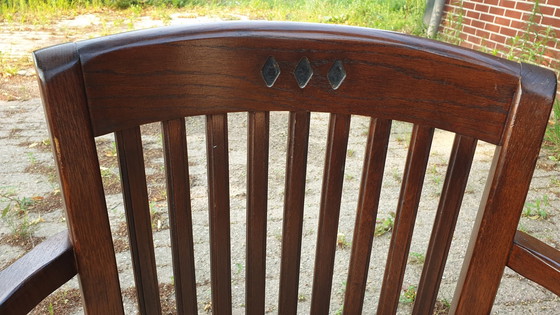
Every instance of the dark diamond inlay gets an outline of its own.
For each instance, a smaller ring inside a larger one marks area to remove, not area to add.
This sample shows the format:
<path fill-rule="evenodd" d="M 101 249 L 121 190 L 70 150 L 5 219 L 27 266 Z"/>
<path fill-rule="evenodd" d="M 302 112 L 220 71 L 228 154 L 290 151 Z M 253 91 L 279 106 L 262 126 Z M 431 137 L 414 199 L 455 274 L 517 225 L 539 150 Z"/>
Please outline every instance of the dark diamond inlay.
<path fill-rule="evenodd" d="M 270 56 L 266 61 L 264 65 L 261 70 L 262 75 L 265 82 L 268 87 L 272 87 L 281 73 L 280 68 L 274 57 Z"/>
<path fill-rule="evenodd" d="M 313 70 L 309 61 L 307 57 L 303 57 L 300 61 L 296 67 L 294 71 L 294 75 L 299 87 L 304 88 L 308 83 L 313 75 Z"/>
<path fill-rule="evenodd" d="M 334 64 L 329 71 L 327 76 L 330 84 L 333 89 L 338 89 L 346 77 L 346 72 L 341 61 L 337 60 Z"/>

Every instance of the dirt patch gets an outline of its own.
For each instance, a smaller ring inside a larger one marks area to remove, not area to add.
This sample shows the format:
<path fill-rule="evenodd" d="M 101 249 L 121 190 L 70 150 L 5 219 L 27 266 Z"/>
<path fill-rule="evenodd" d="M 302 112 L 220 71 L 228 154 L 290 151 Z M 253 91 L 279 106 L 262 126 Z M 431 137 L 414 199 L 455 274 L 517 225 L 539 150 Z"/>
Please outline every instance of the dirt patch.
<path fill-rule="evenodd" d="M 434 307 L 434 311 L 433 314 L 436 315 L 444 315 L 448 314 L 450 310 L 450 304 L 448 303 L 450 302 L 437 300 Z"/>
<path fill-rule="evenodd" d="M 0 100 L 7 101 L 24 100 L 28 100 L 37 97 L 39 94 L 39 90 L 35 76 L 17 75 L 18 74 L 11 76 L 6 76 L 0 77 L 0 84 L 2 87 L 0 90 Z"/>
<path fill-rule="evenodd" d="M 17 246 L 22 248 L 28 251 L 30 250 L 40 243 L 46 239 L 45 237 L 38 237 L 31 235 L 27 235 L 23 236 L 15 233 L 13 234 L 4 235 L 4 236 L 0 238 L 0 243 L 7 244 L 13 246 Z"/>
<path fill-rule="evenodd" d="M 51 165 L 46 164 L 33 161 L 32 164 L 30 164 L 26 167 L 24 171 L 28 173 L 34 174 L 38 174 L 46 176 L 49 180 L 54 181 L 57 175 L 57 171 L 55 167 Z"/>
<path fill-rule="evenodd" d="M 62 197 L 59 192 L 53 192 L 37 200 L 30 209 L 33 213 L 43 214 L 48 213 L 53 211 L 62 209 L 63 205 Z"/>
<path fill-rule="evenodd" d="M 128 240 L 120 238 L 118 239 L 114 239 L 113 241 L 113 245 L 115 253 L 121 253 L 129 250 L 130 248 Z"/>
<path fill-rule="evenodd" d="M 68 289 L 66 290 L 59 290 L 55 293 L 49 296 L 45 299 L 32 310 L 29 314 L 32 315 L 38 315 L 51 314 L 66 315 L 74 313 L 78 308 L 82 306 L 81 297 L 81 293 L 79 289 Z"/>
<path fill-rule="evenodd" d="M 176 314 L 177 310 L 175 302 L 175 289 L 173 284 L 167 283 L 159 283 L 160 302 L 161 301 L 162 314 Z M 136 289 L 135 287 L 131 287 L 121 291 L 122 295 L 132 300 L 136 301 L 137 297 Z"/>

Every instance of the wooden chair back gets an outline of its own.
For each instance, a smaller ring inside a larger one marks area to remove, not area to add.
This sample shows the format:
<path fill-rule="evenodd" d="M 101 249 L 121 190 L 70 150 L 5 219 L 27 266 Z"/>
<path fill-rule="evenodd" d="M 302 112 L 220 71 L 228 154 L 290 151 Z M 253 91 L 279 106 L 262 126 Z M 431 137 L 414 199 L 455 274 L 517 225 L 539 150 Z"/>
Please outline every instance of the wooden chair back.
<path fill-rule="evenodd" d="M 358 201 L 344 301 L 344 314 L 360 314 L 362 308 L 392 120 L 413 123 L 411 136 L 377 312 L 390 315 L 397 309 L 434 131 L 440 129 L 456 133 L 413 311 L 425 315 L 433 310 L 478 139 L 497 147 L 452 304 L 452 312 L 459 314 L 482 314 L 490 312 L 504 268 L 516 250 L 525 259 L 530 251 L 514 242 L 517 226 L 529 186 L 554 97 L 556 80 L 552 72 L 527 64 L 520 64 L 426 39 L 383 31 L 339 26 L 291 23 L 243 22 L 145 30 L 51 47 L 35 52 L 41 88 L 64 197 L 70 236 L 86 311 L 92 314 L 123 314 L 121 289 L 94 137 L 115 133 L 139 309 L 142 314 L 161 314 L 140 125 L 161 121 L 163 140 L 177 310 L 180 315 L 198 313 L 195 259 L 189 184 L 189 165 L 184 117 L 206 115 L 208 194 L 212 308 L 215 314 L 232 313 L 230 205 L 227 114 L 237 112 L 248 112 L 246 259 L 245 308 L 248 315 L 265 313 L 270 111 L 289 111 L 286 172 L 278 308 L 279 314 L 295 314 L 297 309 L 307 160 L 316 158 L 307 154 L 310 112 L 330 112 L 312 287 L 311 314 L 327 314 L 329 310 L 345 162 L 351 115 L 371 117 Z M 547 286 L 558 291 L 557 282 Z"/>

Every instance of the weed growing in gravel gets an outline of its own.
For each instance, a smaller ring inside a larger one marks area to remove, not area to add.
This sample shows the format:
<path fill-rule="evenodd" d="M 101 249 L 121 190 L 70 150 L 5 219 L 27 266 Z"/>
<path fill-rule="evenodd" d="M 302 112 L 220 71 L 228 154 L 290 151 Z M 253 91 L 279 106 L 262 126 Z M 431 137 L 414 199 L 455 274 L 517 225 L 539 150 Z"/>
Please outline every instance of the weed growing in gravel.
<path fill-rule="evenodd" d="M 31 66 L 31 60 L 25 57 L 21 58 L 9 58 L 4 52 L 0 51 L 0 77 L 9 77 L 17 75 L 20 71 Z"/>
<path fill-rule="evenodd" d="M 403 292 L 400 297 L 399 300 L 401 303 L 409 304 L 414 303 L 416 297 L 417 291 L 416 292 L 417 287 L 412 285 L 409 286 L 409 287 L 403 290 Z"/>
<path fill-rule="evenodd" d="M 425 256 L 423 253 L 411 252 L 410 251 L 409 258 L 409 262 L 412 264 L 423 264 L 425 261 Z"/>
<path fill-rule="evenodd" d="M 377 224 L 375 228 L 374 236 L 378 237 L 383 235 L 393 230 L 394 224 L 395 213 L 391 212 L 388 216 L 380 221 L 375 222 L 377 223 Z"/>
<path fill-rule="evenodd" d="M 346 235 L 342 233 L 338 233 L 337 236 L 337 245 L 340 249 L 344 249 L 350 247 L 350 243 L 346 240 Z"/>
<path fill-rule="evenodd" d="M 20 239 L 28 239 L 32 237 L 37 228 L 37 224 L 43 220 L 40 216 L 34 219 L 31 218 L 29 214 L 29 209 L 33 204 L 33 200 L 27 197 L 19 198 L 10 192 L 0 192 L 0 201 L 7 202 L 7 206 L 1 211 L 0 219 L 7 224 L 13 236 Z"/>
<path fill-rule="evenodd" d="M 343 306 L 340 306 L 340 308 L 336 310 L 334 314 L 337 315 L 342 315 L 343 313 Z"/>
<path fill-rule="evenodd" d="M 449 312 L 451 305 L 451 303 L 445 298 L 441 300 L 437 300 L 435 304 L 434 311 L 433 315 L 447 315 Z"/>
<path fill-rule="evenodd" d="M 549 216 L 547 209 L 550 205 L 550 203 L 548 199 L 548 195 L 544 195 L 541 197 L 536 199 L 535 201 L 526 203 L 523 211 L 522 216 L 532 219 L 536 220 L 540 220 L 547 219 Z"/>
<path fill-rule="evenodd" d="M 560 102 L 558 99 L 554 105 L 552 114 L 549 123 L 545 136 L 545 147 L 549 150 L 550 154 L 549 159 L 560 162 Z"/>

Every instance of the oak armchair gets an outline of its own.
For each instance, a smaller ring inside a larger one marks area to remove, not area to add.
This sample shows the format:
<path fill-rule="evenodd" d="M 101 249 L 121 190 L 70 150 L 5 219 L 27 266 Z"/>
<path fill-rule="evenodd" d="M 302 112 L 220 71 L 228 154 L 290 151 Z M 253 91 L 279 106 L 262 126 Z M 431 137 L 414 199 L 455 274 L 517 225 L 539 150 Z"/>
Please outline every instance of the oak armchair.
<path fill-rule="evenodd" d="M 330 114 L 317 234 L 311 303 L 312 314 L 328 314 L 346 153 L 351 115 L 371 117 L 360 185 L 344 301 L 344 314 L 362 313 L 376 218 L 392 121 L 414 123 L 377 310 L 378 314 L 394 314 L 398 303 L 434 130 L 441 129 L 456 133 L 413 310 L 414 314 L 428 314 L 433 309 L 478 140 L 493 144 L 497 147 L 450 311 L 457 314 L 482 314 L 490 312 L 505 266 L 560 295 L 560 259 L 558 251 L 524 233 L 516 231 L 556 92 L 556 78 L 552 72 L 529 64 L 520 64 L 426 39 L 378 30 L 340 26 L 291 23 L 248 22 L 172 27 L 139 31 L 45 48 L 34 53 L 66 209 L 68 233 L 58 234 L 0 273 L 0 314 L 26 313 L 51 292 L 77 273 L 87 314 L 123 314 L 121 290 L 94 138 L 115 132 L 139 311 L 143 314 L 161 313 L 139 125 L 160 121 L 163 137 L 177 313 L 192 314 L 198 311 L 193 242 L 185 116 L 206 115 L 208 192 L 212 305 L 215 314 L 231 314 L 231 251 L 227 114 L 235 112 L 248 112 L 246 260 L 245 309 L 248 314 L 262 314 L 265 309 L 268 167 L 270 112 L 289 111 L 285 190 L 278 306 L 279 314 L 296 314 L 307 164 L 307 153 L 310 113 L 325 112 Z"/>

